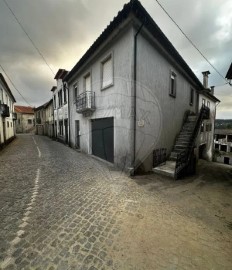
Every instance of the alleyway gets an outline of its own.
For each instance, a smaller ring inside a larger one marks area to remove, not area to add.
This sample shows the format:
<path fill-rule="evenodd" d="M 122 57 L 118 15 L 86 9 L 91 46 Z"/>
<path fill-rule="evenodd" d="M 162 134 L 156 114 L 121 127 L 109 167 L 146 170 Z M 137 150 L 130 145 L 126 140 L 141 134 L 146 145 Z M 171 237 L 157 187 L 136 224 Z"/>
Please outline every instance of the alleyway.
<path fill-rule="evenodd" d="M 119 171 L 99 161 L 65 146 L 46 137 L 29 135 L 19 135 L 15 141 L 0 153 L 0 269 L 34 269 L 49 270 L 84 269 L 88 270 L 103 269 L 147 270 L 160 269 L 232 269 L 232 167 L 202 162 L 197 176 L 175 182 L 169 179 L 152 175 L 138 176 L 133 179 L 127 177 Z"/>

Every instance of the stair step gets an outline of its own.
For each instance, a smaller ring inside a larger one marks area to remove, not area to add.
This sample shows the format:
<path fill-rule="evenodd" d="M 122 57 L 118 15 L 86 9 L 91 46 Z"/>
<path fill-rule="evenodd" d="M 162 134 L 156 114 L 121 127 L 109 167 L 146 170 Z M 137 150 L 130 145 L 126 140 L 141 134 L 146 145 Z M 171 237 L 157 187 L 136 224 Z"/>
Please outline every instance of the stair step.
<path fill-rule="evenodd" d="M 176 162 L 174 161 L 166 161 L 166 164 L 161 165 L 156 167 L 152 169 L 153 172 L 160 175 L 164 175 L 172 178 L 175 178 L 175 170 Z"/>

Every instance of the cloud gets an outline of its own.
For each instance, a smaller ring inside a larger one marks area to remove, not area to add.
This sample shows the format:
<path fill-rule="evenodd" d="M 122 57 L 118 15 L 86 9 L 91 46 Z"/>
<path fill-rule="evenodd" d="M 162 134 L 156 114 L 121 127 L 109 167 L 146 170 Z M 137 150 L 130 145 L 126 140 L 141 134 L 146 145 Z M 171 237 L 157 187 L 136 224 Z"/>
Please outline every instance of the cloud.
<path fill-rule="evenodd" d="M 110 22 L 128 0 L 111 1 L 105 0 L 42 0 L 38 1 L 24 0 L 7 0 L 7 2 L 27 32 L 55 72 L 61 67 L 70 70 Z M 232 2 L 228 0 L 221 2 L 217 0 L 193 1 L 175 0 L 177 1 L 161 1 L 162 4 L 184 31 L 225 77 L 231 61 L 232 27 Z M 0 62 L 25 97 L 35 105 L 40 105 L 51 98 L 50 88 L 55 84 L 54 76 L 38 54 L 4 3 L 0 0 Z M 201 71 L 206 70 L 211 70 L 210 85 L 220 85 L 225 82 L 198 53 L 180 32 L 154 0 L 141 0 L 141 2 L 192 69 L 196 72 L 197 77 L 202 80 Z M 232 110 L 228 106 L 228 102 L 224 99 L 231 94 L 229 88 L 219 108 L 221 113 L 226 110 L 226 116 L 230 111 L 232 119 Z M 12 89 L 19 103 L 24 104 L 23 100 Z M 221 94 L 216 90 L 220 98 Z"/>

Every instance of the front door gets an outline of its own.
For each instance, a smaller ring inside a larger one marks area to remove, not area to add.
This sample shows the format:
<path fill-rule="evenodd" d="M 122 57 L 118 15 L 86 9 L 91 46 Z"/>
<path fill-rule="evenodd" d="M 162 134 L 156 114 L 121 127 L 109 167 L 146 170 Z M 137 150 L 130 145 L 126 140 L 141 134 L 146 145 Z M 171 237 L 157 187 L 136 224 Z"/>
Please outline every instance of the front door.
<path fill-rule="evenodd" d="M 65 135 L 65 143 L 68 144 L 68 121 L 66 118 L 64 121 Z"/>
<path fill-rule="evenodd" d="M 75 146 L 78 150 L 80 147 L 80 131 L 79 120 L 76 120 L 75 123 L 75 128 L 76 132 L 75 135 L 76 139 L 75 144 Z"/>
<path fill-rule="evenodd" d="M 229 157 L 224 157 L 224 164 L 228 164 L 229 166 L 229 159 L 230 161 Z"/>

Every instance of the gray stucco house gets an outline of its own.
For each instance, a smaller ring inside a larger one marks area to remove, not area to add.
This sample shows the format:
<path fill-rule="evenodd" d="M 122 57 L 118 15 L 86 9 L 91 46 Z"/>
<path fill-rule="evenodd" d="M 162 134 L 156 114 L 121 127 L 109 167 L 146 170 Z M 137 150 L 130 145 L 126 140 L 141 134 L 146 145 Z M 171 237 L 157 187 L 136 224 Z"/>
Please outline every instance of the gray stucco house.
<path fill-rule="evenodd" d="M 113 163 L 118 167 L 133 173 L 138 170 L 149 171 L 167 158 L 166 164 L 172 171 L 171 175 L 176 177 L 176 165 L 180 163 L 179 171 L 192 162 L 192 156 L 197 156 L 196 148 L 200 126 L 209 111 L 206 105 L 199 107 L 199 95 L 207 95 L 212 102 L 212 106 L 216 105 L 217 100 L 207 85 L 203 86 L 196 76 L 150 16 L 138 0 L 133 0 L 127 3 L 63 80 L 68 83 L 69 95 L 69 121 L 70 131 L 69 142 L 72 147 L 78 148 L 82 151 Z M 178 137 L 185 126 L 188 134 L 182 134 L 177 142 Z M 181 138 L 188 138 L 182 142 Z"/>

